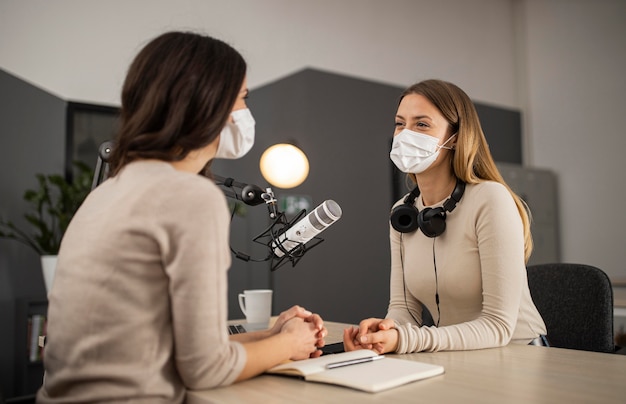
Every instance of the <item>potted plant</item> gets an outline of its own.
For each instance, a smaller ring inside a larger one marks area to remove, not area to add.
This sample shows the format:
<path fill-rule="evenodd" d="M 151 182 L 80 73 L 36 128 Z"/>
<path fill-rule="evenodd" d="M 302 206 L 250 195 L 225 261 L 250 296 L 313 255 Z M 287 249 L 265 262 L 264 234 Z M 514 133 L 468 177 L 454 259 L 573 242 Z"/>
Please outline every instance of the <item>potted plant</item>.
<path fill-rule="evenodd" d="M 70 184 L 62 175 L 54 174 L 50 175 L 36 174 L 39 188 L 35 190 L 26 190 L 23 199 L 31 205 L 32 209 L 23 215 L 32 228 L 30 232 L 19 228 L 10 221 L 0 217 L 0 238 L 12 239 L 31 247 L 42 258 L 42 267 L 47 290 L 49 290 L 53 276 L 57 256 L 62 238 L 73 216 L 90 191 L 93 177 L 93 171 L 87 164 L 78 161 L 74 164 L 78 171 Z"/>

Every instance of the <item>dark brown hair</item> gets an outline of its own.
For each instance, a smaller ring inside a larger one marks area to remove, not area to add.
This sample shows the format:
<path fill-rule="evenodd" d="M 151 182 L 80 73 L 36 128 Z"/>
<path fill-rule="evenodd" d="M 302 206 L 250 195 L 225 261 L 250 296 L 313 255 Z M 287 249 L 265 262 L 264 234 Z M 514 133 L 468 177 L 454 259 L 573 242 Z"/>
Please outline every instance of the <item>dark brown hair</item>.
<path fill-rule="evenodd" d="M 244 80 L 246 72 L 246 63 L 240 54 L 229 45 L 215 38 L 191 32 L 167 32 L 150 41 L 138 54 L 130 66 L 122 90 L 120 125 L 109 160 L 111 176 L 115 176 L 127 164 L 138 159 L 158 159 L 166 161 L 179 161 L 186 157 L 189 152 L 207 146 L 218 136 L 226 123 Z"/>

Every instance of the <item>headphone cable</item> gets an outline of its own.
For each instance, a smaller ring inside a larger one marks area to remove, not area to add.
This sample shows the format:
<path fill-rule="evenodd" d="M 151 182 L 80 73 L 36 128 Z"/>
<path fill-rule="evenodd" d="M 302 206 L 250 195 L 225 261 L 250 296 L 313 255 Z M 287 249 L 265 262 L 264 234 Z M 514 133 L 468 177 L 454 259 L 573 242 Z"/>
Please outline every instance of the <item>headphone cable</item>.
<path fill-rule="evenodd" d="M 436 285 L 435 299 L 437 310 L 438 316 L 437 323 L 434 325 L 439 328 L 440 316 L 441 318 L 439 301 L 438 286 L 438 278 L 436 261 L 435 246 L 435 242 L 436 238 L 433 238 L 433 260 L 435 276 L 435 287 Z"/>
<path fill-rule="evenodd" d="M 422 323 L 416 319 L 416 318 L 408 306 L 407 295 L 407 288 L 406 284 L 404 267 L 403 254 L 403 233 L 400 233 L 400 256 L 402 272 L 403 286 L 404 299 L 406 308 L 409 313 L 419 328 L 420 327 L 422 326 Z"/>

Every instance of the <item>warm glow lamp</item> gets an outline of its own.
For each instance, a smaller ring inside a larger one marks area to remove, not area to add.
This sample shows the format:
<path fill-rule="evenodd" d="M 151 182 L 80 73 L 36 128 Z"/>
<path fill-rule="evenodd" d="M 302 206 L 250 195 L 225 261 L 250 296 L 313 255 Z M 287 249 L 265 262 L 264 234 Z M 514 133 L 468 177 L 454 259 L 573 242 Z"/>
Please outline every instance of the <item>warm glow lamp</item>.
<path fill-rule="evenodd" d="M 291 144 L 276 144 L 265 150 L 260 159 L 260 169 L 263 176 L 271 185 L 281 188 L 286 189 L 295 187 L 301 184 L 307 178 L 309 170 L 309 162 L 303 151 Z"/>

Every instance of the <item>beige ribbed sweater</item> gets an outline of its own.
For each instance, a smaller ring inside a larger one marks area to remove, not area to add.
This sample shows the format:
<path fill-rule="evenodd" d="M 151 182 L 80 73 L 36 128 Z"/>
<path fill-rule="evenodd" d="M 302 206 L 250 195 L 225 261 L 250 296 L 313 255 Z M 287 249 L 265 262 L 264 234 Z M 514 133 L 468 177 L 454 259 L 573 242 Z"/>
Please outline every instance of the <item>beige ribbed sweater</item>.
<path fill-rule="evenodd" d="M 38 403 L 99 401 L 162 402 L 183 402 L 186 388 L 201 389 L 232 384 L 245 365 L 246 354 L 242 344 L 230 342 L 227 333 L 227 271 L 230 265 L 229 236 L 229 215 L 224 195 L 211 181 L 198 175 L 177 171 L 169 164 L 157 161 L 142 161 L 129 164 L 118 176 L 106 181 L 92 192 L 76 214 L 63 240 L 55 279 L 49 298 L 47 341 L 44 358 L 45 382 L 38 394 Z"/>
<path fill-rule="evenodd" d="M 437 238 L 428 238 L 419 231 L 402 234 L 390 227 L 391 260 L 390 299 L 387 317 L 395 320 L 399 333 L 398 353 L 426 351 L 479 349 L 506 345 L 510 342 L 526 344 L 538 335 L 546 333 L 545 325 L 530 296 L 524 259 L 524 246 L 522 222 L 511 195 L 505 187 L 495 182 L 467 185 L 464 195 L 454 211 L 447 214 L 446 231 Z M 428 308 L 436 324 L 439 318 L 439 327 L 418 327 L 406 307 L 421 324 L 422 303 Z M 416 201 L 419 211 L 425 209 L 420 196 Z M 439 316 L 435 298 L 437 291 L 439 296 Z M 432 206 L 442 206 L 443 201 Z M 406 284 L 406 301 L 404 290 Z"/>

